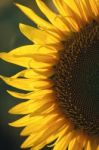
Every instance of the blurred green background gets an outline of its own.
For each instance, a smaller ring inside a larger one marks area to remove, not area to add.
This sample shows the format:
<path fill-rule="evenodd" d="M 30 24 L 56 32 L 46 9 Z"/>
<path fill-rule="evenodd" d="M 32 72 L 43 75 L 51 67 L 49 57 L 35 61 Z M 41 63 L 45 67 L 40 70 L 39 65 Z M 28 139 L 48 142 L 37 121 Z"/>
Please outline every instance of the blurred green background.
<path fill-rule="evenodd" d="M 29 24 L 35 26 L 35 24 L 26 17 L 19 9 L 14 6 L 13 1 L 14 0 L 0 0 L 0 52 L 6 51 L 7 52 L 16 47 L 18 47 L 22 45 L 31 44 L 31 42 L 22 35 L 19 30 L 18 25 L 21 22 L 27 24 Z M 11 121 L 15 120 L 20 117 L 8 114 L 8 111 L 11 107 L 20 102 L 20 100 L 14 98 L 8 94 L 7 94 L 6 90 L 9 89 L 13 89 L 5 84 L 4 82 L 0 80 L 0 150 L 20 150 L 20 145 L 25 138 L 19 136 L 21 129 L 17 128 L 10 127 L 8 124 L 8 122 L 13 122 Z M 1 60 L 0 61 L 0 74 L 8 76 L 10 76 L 16 73 L 22 69 L 23 68 L 6 62 Z M 35 10 L 41 16 L 44 18 L 44 17 L 39 10 L 38 10 L 34 0 L 27 0 L 29 1 L 23 0 L 18 0 L 15 2 L 19 2 L 28 6 Z M 47 0 L 47 3 L 51 2 L 49 1 L 51 0 Z M 49 148 L 44 148 L 47 149 Z"/>

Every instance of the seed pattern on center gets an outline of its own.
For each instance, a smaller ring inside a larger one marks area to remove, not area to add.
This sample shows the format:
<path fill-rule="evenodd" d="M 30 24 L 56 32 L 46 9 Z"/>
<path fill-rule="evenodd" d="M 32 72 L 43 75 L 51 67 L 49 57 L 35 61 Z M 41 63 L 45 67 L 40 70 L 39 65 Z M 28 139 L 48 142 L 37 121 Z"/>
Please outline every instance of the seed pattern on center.
<path fill-rule="evenodd" d="M 75 127 L 75 128 L 83 130 L 88 134 L 92 135 L 99 136 L 99 84 L 99 22 L 98 22 L 94 20 L 88 24 L 82 29 L 78 32 L 76 33 L 72 33 L 72 34 L 65 43 L 65 48 L 60 54 L 60 58 L 58 63 L 55 67 L 55 74 L 53 77 L 54 82 L 54 86 L 58 103 L 64 114 L 65 114 Z"/>

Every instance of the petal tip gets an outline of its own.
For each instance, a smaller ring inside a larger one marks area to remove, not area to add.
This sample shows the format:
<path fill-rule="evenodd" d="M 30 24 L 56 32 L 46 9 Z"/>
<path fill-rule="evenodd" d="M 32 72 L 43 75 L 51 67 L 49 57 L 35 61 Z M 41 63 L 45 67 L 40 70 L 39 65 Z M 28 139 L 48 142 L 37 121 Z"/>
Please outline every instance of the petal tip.
<path fill-rule="evenodd" d="M 24 6 L 18 3 L 13 2 L 15 3 L 13 4 L 19 8 L 22 6 Z"/>
<path fill-rule="evenodd" d="M 6 52 L 1 52 L 0 54 L 0 58 L 2 58 L 5 53 L 6 55 Z"/>
<path fill-rule="evenodd" d="M 11 108 L 8 112 L 10 114 L 14 113 L 13 112 Z"/>
<path fill-rule="evenodd" d="M 14 123 L 13 125 L 13 122 L 7 124 L 10 125 L 8 126 L 15 127 Z"/>
<path fill-rule="evenodd" d="M 10 114 L 17 114 L 16 110 L 17 111 L 19 110 L 17 110 L 13 107 L 7 112 Z"/>

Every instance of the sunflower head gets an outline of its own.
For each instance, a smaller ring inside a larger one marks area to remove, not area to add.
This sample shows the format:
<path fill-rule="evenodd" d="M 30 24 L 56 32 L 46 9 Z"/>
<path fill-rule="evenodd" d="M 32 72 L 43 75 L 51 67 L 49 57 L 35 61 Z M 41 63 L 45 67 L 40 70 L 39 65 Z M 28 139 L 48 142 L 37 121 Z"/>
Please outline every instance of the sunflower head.
<path fill-rule="evenodd" d="M 17 120 L 10 124 L 11 126 L 20 127 L 24 127 L 21 133 L 22 136 L 29 136 L 22 145 L 21 148 L 29 148 L 32 150 L 37 150 L 41 149 L 46 145 L 53 142 L 51 146 L 55 150 L 66 150 L 68 147 L 68 150 L 99 150 L 99 0 L 69 0 L 52 0 L 55 6 L 59 13 L 54 12 L 45 4 L 43 0 L 35 0 L 42 13 L 47 17 L 48 21 L 45 20 L 39 17 L 34 11 L 27 7 L 19 4 L 16 4 L 31 20 L 37 24 L 37 28 L 32 27 L 28 25 L 20 24 L 19 27 L 21 31 L 27 38 L 33 42 L 33 44 L 20 47 L 10 51 L 9 53 L 1 53 L 0 56 L 3 59 L 8 62 L 16 64 L 25 67 L 22 71 L 10 77 L 1 76 L 2 80 L 8 84 L 19 89 L 29 92 L 25 94 L 12 91 L 8 91 L 11 95 L 16 97 L 27 101 L 22 102 L 8 111 L 13 114 L 17 114 L 24 115 L 21 119 Z"/>

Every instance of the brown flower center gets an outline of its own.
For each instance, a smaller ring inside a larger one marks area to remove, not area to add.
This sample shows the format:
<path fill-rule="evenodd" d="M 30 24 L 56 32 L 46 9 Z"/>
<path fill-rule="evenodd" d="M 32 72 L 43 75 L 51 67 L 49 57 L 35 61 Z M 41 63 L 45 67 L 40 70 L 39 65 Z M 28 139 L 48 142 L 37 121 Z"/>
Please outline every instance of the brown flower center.
<path fill-rule="evenodd" d="M 65 49 L 61 52 L 60 57 L 60 59 L 58 63 L 55 67 L 55 74 L 53 78 L 55 84 L 54 88 L 55 88 L 57 100 L 60 107 L 62 111 L 65 115 L 72 123 L 77 129 L 80 129 L 91 135 L 98 135 L 99 137 L 99 22 L 98 22 L 94 20 L 89 24 L 88 24 L 82 29 L 77 33 L 72 33 L 72 34 L 65 43 Z"/>

